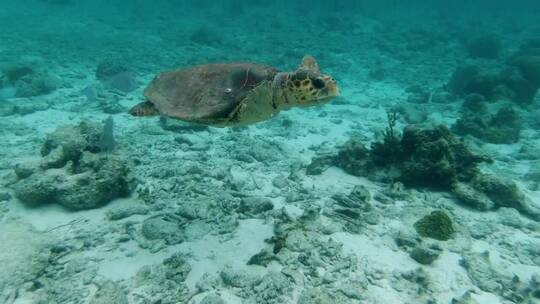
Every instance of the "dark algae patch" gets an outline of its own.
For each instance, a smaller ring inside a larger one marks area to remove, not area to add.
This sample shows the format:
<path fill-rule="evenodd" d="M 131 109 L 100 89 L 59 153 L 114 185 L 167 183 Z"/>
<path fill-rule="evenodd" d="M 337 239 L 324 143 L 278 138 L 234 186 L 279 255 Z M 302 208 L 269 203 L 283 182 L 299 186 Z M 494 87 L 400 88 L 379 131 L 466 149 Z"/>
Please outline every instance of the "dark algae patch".
<path fill-rule="evenodd" d="M 444 241 L 448 240 L 452 238 L 455 232 L 451 218 L 443 211 L 434 211 L 414 223 L 414 227 L 421 236 L 438 240 Z"/>

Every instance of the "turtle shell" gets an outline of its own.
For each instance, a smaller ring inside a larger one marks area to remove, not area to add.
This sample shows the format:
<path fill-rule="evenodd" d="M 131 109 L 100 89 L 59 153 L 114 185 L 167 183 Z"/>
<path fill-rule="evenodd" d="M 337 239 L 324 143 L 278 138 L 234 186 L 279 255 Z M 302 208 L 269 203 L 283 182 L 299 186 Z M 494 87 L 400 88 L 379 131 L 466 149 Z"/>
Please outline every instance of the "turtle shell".
<path fill-rule="evenodd" d="M 218 63 L 197 66 L 187 69 L 180 69 L 173 71 L 161 73 L 149 84 L 144 93 L 145 97 L 153 104 L 160 114 L 184 120 L 198 122 L 209 122 L 227 119 L 240 103 L 252 90 L 264 81 L 271 81 L 279 71 L 269 66 L 247 63 Z"/>

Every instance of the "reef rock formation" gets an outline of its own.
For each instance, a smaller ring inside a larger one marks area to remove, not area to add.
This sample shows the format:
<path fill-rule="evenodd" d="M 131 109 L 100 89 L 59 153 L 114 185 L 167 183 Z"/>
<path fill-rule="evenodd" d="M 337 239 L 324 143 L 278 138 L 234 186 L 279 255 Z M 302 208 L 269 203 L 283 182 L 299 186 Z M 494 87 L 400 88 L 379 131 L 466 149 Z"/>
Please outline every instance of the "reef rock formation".
<path fill-rule="evenodd" d="M 472 65 L 465 65 L 457 68 L 452 75 L 447 85 L 448 90 L 455 95 L 460 96 L 465 96 L 469 94 L 479 94 L 490 100 L 501 93 L 497 90 L 501 82 L 499 76 L 499 72 L 498 68 L 489 67 L 489 68 Z"/>
<path fill-rule="evenodd" d="M 442 189 L 450 189 L 452 184 L 459 181 L 470 181 L 478 171 L 478 163 L 489 161 L 487 157 L 472 153 L 463 143 L 453 136 L 449 129 L 444 126 L 439 126 L 432 129 L 420 129 L 412 125 L 405 128 L 402 137 L 398 137 L 393 129 L 389 128 L 383 141 L 373 143 L 370 149 L 364 148 L 362 144 L 357 142 L 353 145 L 350 141 L 345 144 L 335 159 L 335 164 L 351 174 L 356 175 L 366 175 L 375 180 L 390 182 L 399 180 L 408 186 L 431 187 Z"/>
<path fill-rule="evenodd" d="M 401 137 L 394 129 L 394 123 L 391 119 L 383 140 L 372 144 L 370 149 L 366 148 L 358 139 L 353 138 L 343 145 L 337 155 L 314 159 L 308 167 L 312 175 L 322 171 L 327 167 L 333 165 L 341 168 L 351 175 L 366 176 L 372 180 L 389 183 L 400 182 L 409 187 L 422 187 L 452 192 L 463 203 L 480 210 L 488 210 L 501 207 L 511 207 L 532 218 L 540 221 L 540 212 L 530 204 L 514 182 L 502 178 L 484 174 L 479 170 L 479 164 L 492 161 L 489 157 L 472 152 L 464 143 L 456 138 L 447 127 L 441 125 L 430 129 L 421 129 L 413 125 L 406 126 Z"/>
<path fill-rule="evenodd" d="M 488 104 L 482 96 L 473 94 L 466 97 L 462 110 L 461 116 L 452 127 L 453 131 L 460 135 L 470 135 L 490 143 L 499 144 L 508 144 L 515 143 L 519 141 L 522 128 L 522 121 L 516 108 L 511 105 Z"/>
<path fill-rule="evenodd" d="M 48 136 L 41 150 L 42 157 L 39 166 L 19 165 L 14 170 L 20 180 L 13 186 L 17 197 L 23 202 L 34 205 L 50 203 L 57 203 L 71 210 L 78 210 L 95 208 L 105 204 L 114 198 L 126 195 L 129 190 L 128 166 L 126 160 L 117 154 L 105 153 L 115 146 L 112 134 L 103 134 L 112 131 L 95 123 L 81 121 L 80 125 L 61 127 Z"/>
<path fill-rule="evenodd" d="M 58 87 L 58 80 L 46 73 L 25 65 L 17 65 L 5 69 L 0 77 L 0 88 L 12 88 L 14 97 L 32 97 L 50 93 Z"/>
<path fill-rule="evenodd" d="M 447 89 L 456 96 L 465 96 L 469 94 L 480 94 L 489 100 L 498 99 L 507 99 L 523 106 L 530 105 L 533 101 L 540 87 L 540 50 L 538 41 L 531 41 L 523 44 L 518 52 L 509 58 L 506 64 L 474 65 L 467 65 L 458 67 L 452 75 L 447 85 Z"/>

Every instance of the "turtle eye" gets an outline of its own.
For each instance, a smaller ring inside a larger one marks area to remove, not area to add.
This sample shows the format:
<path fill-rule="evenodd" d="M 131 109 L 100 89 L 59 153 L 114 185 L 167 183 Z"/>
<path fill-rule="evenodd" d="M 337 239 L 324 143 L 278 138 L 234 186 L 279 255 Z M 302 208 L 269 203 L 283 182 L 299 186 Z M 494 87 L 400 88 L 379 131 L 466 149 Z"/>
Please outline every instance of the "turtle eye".
<path fill-rule="evenodd" d="M 322 79 L 318 78 L 314 79 L 312 81 L 313 86 L 317 89 L 321 89 L 325 87 L 325 83 Z"/>

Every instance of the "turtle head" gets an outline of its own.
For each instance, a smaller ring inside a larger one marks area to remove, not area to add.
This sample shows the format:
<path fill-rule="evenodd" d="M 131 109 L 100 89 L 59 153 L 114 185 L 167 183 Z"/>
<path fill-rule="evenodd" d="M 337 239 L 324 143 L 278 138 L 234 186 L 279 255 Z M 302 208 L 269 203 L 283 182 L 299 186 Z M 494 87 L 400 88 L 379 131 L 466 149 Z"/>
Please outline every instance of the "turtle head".
<path fill-rule="evenodd" d="M 287 74 L 286 80 L 284 84 L 288 99 L 292 106 L 307 106 L 319 104 L 327 102 L 333 98 L 339 96 L 339 88 L 336 82 L 331 76 L 321 73 L 317 63 L 312 56 L 305 56 L 297 70 Z"/>

